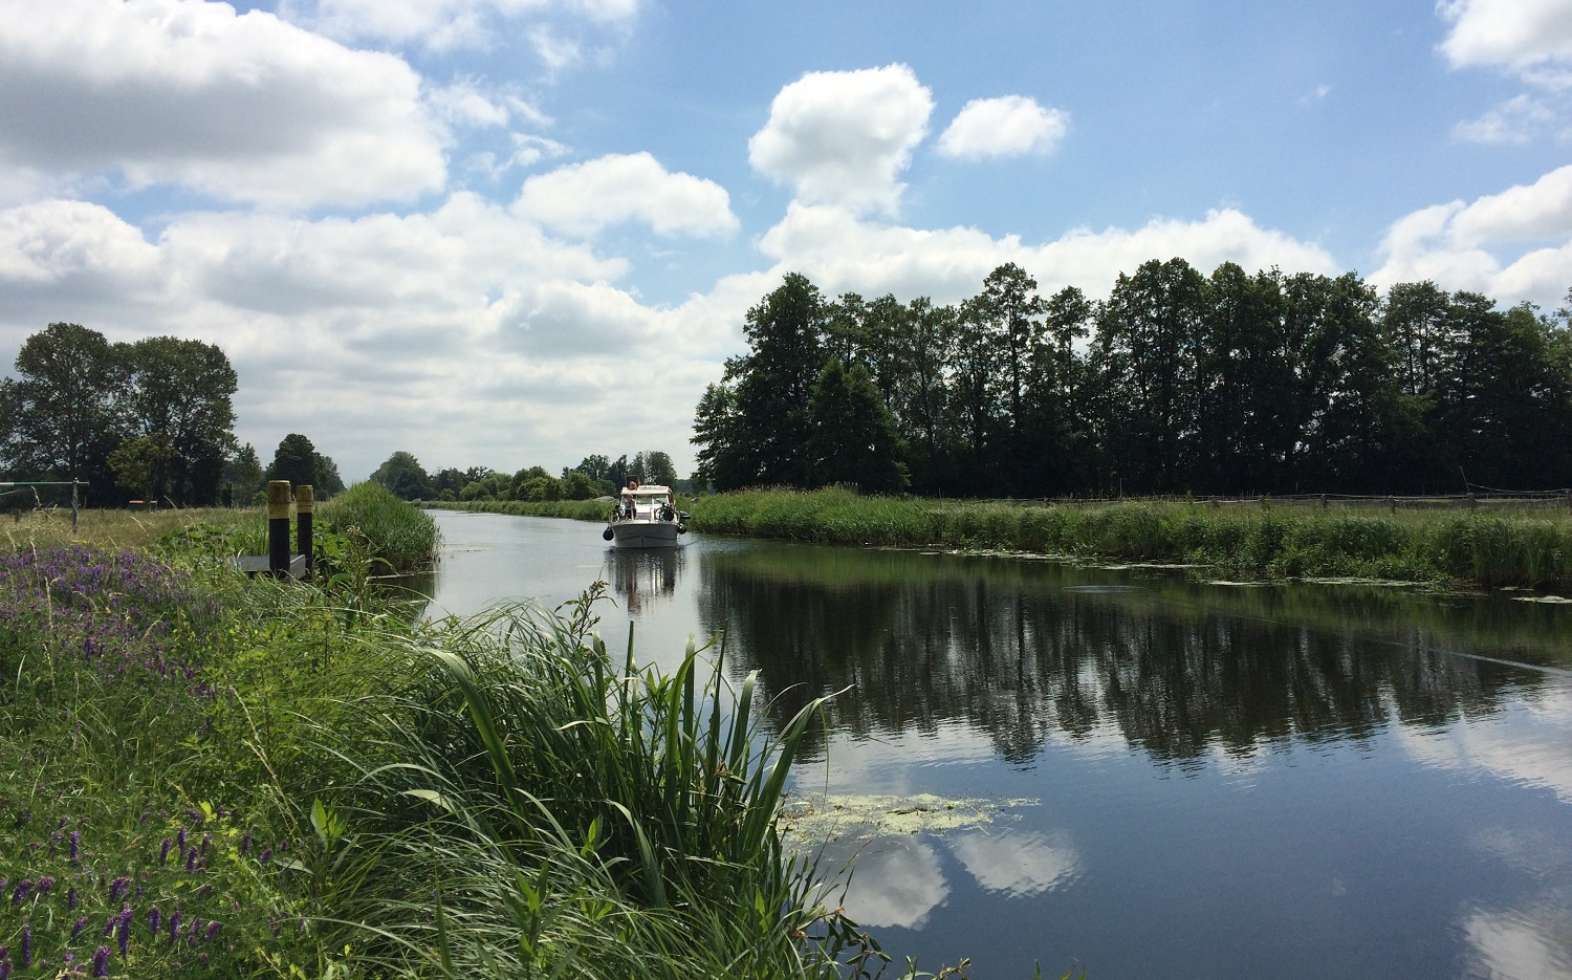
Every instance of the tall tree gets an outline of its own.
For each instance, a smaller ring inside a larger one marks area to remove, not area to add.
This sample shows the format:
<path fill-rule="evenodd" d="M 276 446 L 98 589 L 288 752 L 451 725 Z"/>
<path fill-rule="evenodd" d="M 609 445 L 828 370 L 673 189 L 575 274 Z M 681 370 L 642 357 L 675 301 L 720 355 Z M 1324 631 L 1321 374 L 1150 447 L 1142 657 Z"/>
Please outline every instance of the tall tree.
<path fill-rule="evenodd" d="M 25 340 L 15 360 L 16 378 L 0 380 L 0 468 L 19 479 L 82 479 L 90 484 L 90 492 L 102 500 L 113 499 L 114 477 L 107 458 L 128 434 L 127 411 L 128 381 L 124 357 L 102 334 L 77 324 L 53 323 Z"/>
<path fill-rule="evenodd" d="M 425 500 L 436 496 L 428 474 L 414 455 L 406 451 L 396 451 L 373 472 L 371 480 L 383 486 L 403 500 Z"/>
<path fill-rule="evenodd" d="M 891 493 L 905 490 L 908 478 L 899 461 L 894 424 L 871 377 L 860 363 L 847 371 L 838 358 L 830 358 L 812 389 L 809 408 L 810 434 L 805 448 L 811 485 L 849 484 L 866 493 Z"/>
<path fill-rule="evenodd" d="M 645 477 L 649 483 L 657 485 L 672 486 L 677 480 L 676 471 L 669 455 L 662 451 L 651 450 L 644 453 L 645 469 Z"/>
<path fill-rule="evenodd" d="M 808 397 L 824 361 L 825 307 L 817 288 L 799 273 L 786 274 L 784 282 L 745 315 L 744 331 L 750 346 L 736 390 L 740 443 L 752 460 L 750 481 L 804 485 L 806 476 L 802 450 L 808 435 Z"/>
<path fill-rule="evenodd" d="M 998 358 L 1003 370 L 1003 382 L 1015 484 L 1019 484 L 1024 447 L 1021 437 L 1026 424 L 1026 404 L 1033 355 L 1040 343 L 1044 328 L 1042 320 L 1046 305 L 1036 291 L 1038 283 L 1024 269 L 1013 263 L 1006 263 L 993 270 L 984 280 L 982 292 L 977 299 L 978 310 L 999 349 Z"/>
<path fill-rule="evenodd" d="M 136 432 L 165 442 L 173 453 L 165 466 L 155 471 L 153 479 L 160 496 L 172 496 L 184 503 L 212 503 L 217 497 L 225 459 L 235 445 L 233 396 L 237 388 L 237 376 L 226 355 L 218 346 L 199 341 L 169 337 L 153 337 L 138 341 L 124 348 L 130 375 L 129 405 Z"/>
<path fill-rule="evenodd" d="M 225 465 L 223 480 L 226 504 L 248 504 L 260 489 L 263 481 L 263 469 L 256 451 L 250 443 L 246 443 L 237 450 Z"/>
<path fill-rule="evenodd" d="M 267 480 L 288 480 L 292 485 L 315 484 L 318 470 L 318 455 L 312 442 L 304 434 L 290 433 L 282 439 L 265 474 Z"/>

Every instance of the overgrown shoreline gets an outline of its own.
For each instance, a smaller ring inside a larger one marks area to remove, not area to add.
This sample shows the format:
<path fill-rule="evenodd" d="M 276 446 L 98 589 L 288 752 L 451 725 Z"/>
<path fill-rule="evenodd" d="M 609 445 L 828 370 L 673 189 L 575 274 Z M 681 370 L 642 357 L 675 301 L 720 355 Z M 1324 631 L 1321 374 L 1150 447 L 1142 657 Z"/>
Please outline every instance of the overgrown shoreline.
<path fill-rule="evenodd" d="M 0 557 L 0 729 L 17 735 L 0 741 L 0 976 L 227 977 L 688 976 L 841 977 L 845 960 L 872 950 L 806 866 L 783 850 L 774 822 L 796 744 L 818 703 L 769 739 L 750 715 L 751 678 L 733 701 L 707 670 L 717 651 L 691 651 L 669 677 L 613 654 L 595 637 L 595 594 L 556 613 L 510 606 L 468 621 L 423 622 L 406 603 L 369 583 L 370 559 L 437 545 L 428 514 L 368 491 L 378 520 L 360 520 L 362 544 L 335 558 L 338 571 L 313 584 L 242 578 L 221 560 L 237 542 L 209 511 L 133 549 L 97 543 L 97 531 L 149 533 L 150 524 L 85 521 L 72 542 L 30 540 Z M 233 526 L 248 535 L 255 514 L 241 514 Z"/>
<path fill-rule="evenodd" d="M 1289 507 L 1217 507 L 1179 502 L 1044 506 L 899 497 L 866 497 L 841 489 L 806 491 L 770 489 L 740 491 L 698 498 L 689 504 L 693 531 L 833 544 L 1000 550 L 1115 560 L 1213 565 L 1229 571 L 1267 577 L 1348 576 L 1419 582 L 1470 583 L 1488 587 L 1572 588 L 1572 514 L 1419 513 Z M 423 503 L 429 508 L 604 521 L 609 504 L 595 501 Z"/>

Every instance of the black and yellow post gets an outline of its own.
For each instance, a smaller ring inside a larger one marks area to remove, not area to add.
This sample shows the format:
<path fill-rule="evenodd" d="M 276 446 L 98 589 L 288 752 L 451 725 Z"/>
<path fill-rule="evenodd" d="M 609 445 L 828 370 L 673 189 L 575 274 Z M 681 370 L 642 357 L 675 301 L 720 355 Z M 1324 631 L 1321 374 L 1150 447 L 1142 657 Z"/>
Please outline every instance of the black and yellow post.
<path fill-rule="evenodd" d="M 312 485 L 301 485 L 295 488 L 295 501 L 298 553 L 304 557 L 305 576 L 309 578 L 313 572 L 313 518 L 314 494 Z"/>
<path fill-rule="evenodd" d="M 290 481 L 269 481 L 267 490 L 269 569 L 273 577 L 284 578 L 289 576 L 290 556 L 290 534 L 289 521 L 291 494 Z"/>

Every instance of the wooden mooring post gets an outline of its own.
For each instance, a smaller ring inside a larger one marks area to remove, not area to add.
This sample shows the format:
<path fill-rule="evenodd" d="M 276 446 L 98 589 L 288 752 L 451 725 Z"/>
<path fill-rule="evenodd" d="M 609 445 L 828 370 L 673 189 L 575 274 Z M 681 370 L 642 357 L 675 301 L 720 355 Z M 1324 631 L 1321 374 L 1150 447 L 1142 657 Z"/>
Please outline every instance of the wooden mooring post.
<path fill-rule="evenodd" d="M 298 552 L 304 557 L 305 576 L 309 578 L 314 571 L 313 546 L 313 525 L 314 493 L 312 485 L 301 485 L 295 488 L 295 503 Z"/>
<path fill-rule="evenodd" d="M 269 481 L 267 490 L 269 571 L 275 578 L 285 578 L 289 576 L 290 556 L 290 530 L 289 525 L 291 490 L 289 481 Z"/>

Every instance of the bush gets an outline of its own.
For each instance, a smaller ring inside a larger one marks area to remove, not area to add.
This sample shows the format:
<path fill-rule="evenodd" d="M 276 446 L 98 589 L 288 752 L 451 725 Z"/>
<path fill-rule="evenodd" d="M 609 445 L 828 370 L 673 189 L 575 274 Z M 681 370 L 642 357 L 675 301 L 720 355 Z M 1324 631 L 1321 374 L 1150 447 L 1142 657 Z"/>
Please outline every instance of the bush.
<path fill-rule="evenodd" d="M 372 555 L 394 572 L 410 572 L 430 565 L 435 561 L 438 545 L 438 531 L 430 515 L 414 505 L 402 500 L 379 484 L 362 481 L 320 509 L 321 522 L 327 530 L 349 537 L 356 532 L 364 538 Z"/>

